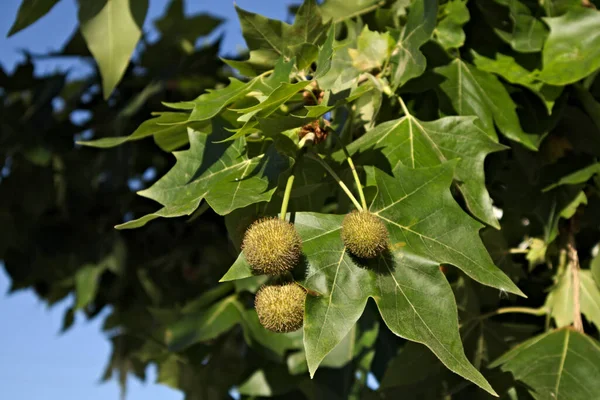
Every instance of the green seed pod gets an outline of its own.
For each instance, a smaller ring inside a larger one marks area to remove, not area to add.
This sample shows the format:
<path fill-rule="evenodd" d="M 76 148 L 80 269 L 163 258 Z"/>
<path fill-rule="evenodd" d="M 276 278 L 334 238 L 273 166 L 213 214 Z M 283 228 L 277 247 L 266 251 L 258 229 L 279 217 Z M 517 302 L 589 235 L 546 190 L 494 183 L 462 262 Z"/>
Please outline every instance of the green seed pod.
<path fill-rule="evenodd" d="M 346 215 L 343 221 L 341 235 L 345 245 L 352 254 L 361 258 L 374 258 L 388 248 L 388 232 L 386 227 L 382 221 L 375 215 L 368 211 L 354 211 Z"/>
<path fill-rule="evenodd" d="M 274 332 L 283 333 L 296 331 L 303 326 L 304 307 L 306 296 L 306 291 L 300 286 L 295 283 L 288 283 L 281 285 L 275 285 L 263 286 L 257 293 L 255 299 L 255 308 L 260 322 L 265 328 Z"/>
<path fill-rule="evenodd" d="M 259 274 L 274 275 L 278 275 L 292 270 L 300 258 L 302 241 L 292 224 L 283 220 L 275 218 L 266 218 L 256 222 L 249 227 L 245 234 L 242 245 L 244 254 L 253 271 Z"/>

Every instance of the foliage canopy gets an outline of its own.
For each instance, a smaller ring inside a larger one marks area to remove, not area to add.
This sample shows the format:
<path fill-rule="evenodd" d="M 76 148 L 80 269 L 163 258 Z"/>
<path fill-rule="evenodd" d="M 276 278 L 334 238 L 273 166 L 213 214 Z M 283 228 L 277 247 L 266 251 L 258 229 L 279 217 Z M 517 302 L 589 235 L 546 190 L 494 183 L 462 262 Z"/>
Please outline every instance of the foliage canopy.
<path fill-rule="evenodd" d="M 161 35 L 151 42 L 142 31 L 148 0 L 79 0 L 79 28 L 61 51 L 44 56 L 95 59 L 96 74 L 71 81 L 62 73 L 39 77 L 32 72 L 37 56 L 31 55 L 10 74 L 0 70 L 0 165 L 0 256 L 12 281 L 11 291 L 31 288 L 51 305 L 74 293 L 63 327 L 70 328 L 77 312 L 93 318 L 108 306 L 104 328 L 114 347 L 104 378 L 117 373 L 123 387 L 128 372 L 144 378 L 147 365 L 158 365 L 159 382 L 184 391 L 187 399 L 228 398 L 234 388 L 242 397 L 461 399 L 590 399 L 600 396 L 600 255 L 600 78 L 600 14 L 593 2 L 577 0 L 380 0 L 307 0 L 292 9 L 293 24 L 273 20 L 236 7 L 248 53 L 219 59 L 219 39 L 197 47 L 197 40 L 211 34 L 222 21 L 208 14 L 186 15 L 182 0 L 174 0 L 154 25 Z M 241 247 L 245 230 L 265 216 L 290 220 L 302 242 L 302 255 L 291 273 L 272 278 L 253 271 Z M 279 335 L 262 327 L 254 308 L 254 294 L 265 284 L 291 283 L 305 299 L 303 329 Z M 380 233 L 376 258 L 360 258 L 347 250 L 342 233 L 343 218 L 355 209 L 367 211 Z M 43 17 L 59 0 L 23 1 L 9 36 Z M 74 123 L 71 113 L 84 110 L 90 118 Z M 367 376 L 375 377 L 380 387 L 367 386 Z"/>

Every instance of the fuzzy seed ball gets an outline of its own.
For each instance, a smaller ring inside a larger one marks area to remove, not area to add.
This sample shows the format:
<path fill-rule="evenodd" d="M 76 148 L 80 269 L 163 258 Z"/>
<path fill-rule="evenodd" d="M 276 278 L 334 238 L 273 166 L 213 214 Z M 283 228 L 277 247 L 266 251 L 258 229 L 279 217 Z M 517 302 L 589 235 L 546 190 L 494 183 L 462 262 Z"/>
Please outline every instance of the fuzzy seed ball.
<path fill-rule="evenodd" d="M 249 227 L 245 234 L 242 245 L 243 251 L 246 259 L 255 273 L 270 275 L 278 275 L 286 272 L 292 270 L 299 260 L 301 255 L 301 239 L 292 224 L 283 220 L 275 218 L 267 218 L 258 221 Z"/>
<path fill-rule="evenodd" d="M 302 327 L 303 321 L 306 292 L 303 288 L 295 283 L 290 283 L 282 285 L 275 285 L 263 286 L 257 293 L 255 299 L 255 306 L 259 321 L 263 327 L 274 332 L 283 333 L 295 331 Z"/>
<path fill-rule="evenodd" d="M 368 211 L 354 211 L 346 215 L 343 221 L 341 235 L 347 249 L 354 255 L 361 258 L 374 258 L 383 252 L 388 246 L 388 232 L 383 222 L 375 215 Z"/>

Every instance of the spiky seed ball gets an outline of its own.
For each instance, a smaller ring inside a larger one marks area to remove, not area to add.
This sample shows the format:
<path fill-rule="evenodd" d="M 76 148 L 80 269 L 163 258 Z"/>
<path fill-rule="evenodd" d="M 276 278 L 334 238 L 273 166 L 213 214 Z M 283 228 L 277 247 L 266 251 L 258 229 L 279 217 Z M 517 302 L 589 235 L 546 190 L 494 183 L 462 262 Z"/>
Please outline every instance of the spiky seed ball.
<path fill-rule="evenodd" d="M 302 241 L 292 224 L 283 220 L 275 218 L 266 218 L 258 221 L 251 225 L 246 232 L 243 240 L 242 247 L 246 259 L 254 271 L 259 274 L 274 275 L 278 275 L 286 272 L 292 270 L 300 258 Z"/>
<path fill-rule="evenodd" d="M 292 332 L 298 330 L 303 325 L 304 307 L 306 296 L 306 291 L 301 287 L 295 283 L 287 283 L 289 284 L 263 286 L 257 293 L 255 299 L 255 306 L 259 321 L 266 329 L 280 333 Z"/>
<path fill-rule="evenodd" d="M 356 256 L 362 258 L 374 258 L 383 252 L 388 247 L 388 232 L 386 227 L 382 221 L 375 215 L 368 211 L 354 211 L 346 215 L 343 221 L 341 234 L 344 242 L 349 251 Z"/>

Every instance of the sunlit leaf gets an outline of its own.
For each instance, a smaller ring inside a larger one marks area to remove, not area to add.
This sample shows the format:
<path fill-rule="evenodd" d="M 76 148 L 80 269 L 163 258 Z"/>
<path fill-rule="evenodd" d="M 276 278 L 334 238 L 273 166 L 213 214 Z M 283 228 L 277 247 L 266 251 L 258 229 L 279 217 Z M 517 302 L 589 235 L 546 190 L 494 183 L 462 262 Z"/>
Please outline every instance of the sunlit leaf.
<path fill-rule="evenodd" d="M 257 202 L 268 201 L 275 190 L 279 173 L 288 168 L 288 160 L 283 159 L 272 147 L 266 154 L 249 159 L 245 154 L 245 140 L 241 138 L 234 141 L 219 143 L 229 134 L 214 121 L 211 135 L 189 129 L 190 149 L 174 153 L 177 163 L 171 170 L 151 187 L 138 193 L 160 203 L 165 207 L 156 212 L 117 226 L 121 229 L 137 228 L 158 217 L 173 217 L 189 215 L 196 210 L 203 198 L 219 214 L 224 215 L 234 210 Z"/>
<path fill-rule="evenodd" d="M 141 36 L 143 25 L 148 7 L 148 0 L 79 0 L 79 9 L 78 16 L 81 32 L 90 51 L 96 60 L 102 75 L 102 84 L 104 97 L 108 98 L 121 79 L 137 43 Z"/>
<path fill-rule="evenodd" d="M 500 228 L 493 213 L 491 200 L 486 190 L 483 169 L 484 158 L 490 153 L 504 149 L 495 143 L 479 128 L 475 125 L 473 118 L 459 117 L 448 117 L 430 122 L 423 122 L 410 115 L 397 120 L 388 121 L 376 127 L 349 146 L 349 152 L 356 155 L 359 163 L 369 163 L 374 162 L 381 167 L 388 166 L 391 170 L 400 164 L 410 168 L 430 167 L 454 159 L 460 159 L 455 172 L 455 178 L 469 208 L 477 218 L 497 228 Z M 381 158 L 371 154 L 378 153 L 384 156 L 387 162 L 383 163 Z M 360 153 L 367 153 L 366 157 L 361 157 Z"/>
<path fill-rule="evenodd" d="M 442 104 L 449 104 L 452 111 L 459 115 L 474 115 L 478 117 L 482 128 L 492 138 L 496 138 L 495 125 L 508 138 L 518 142 L 531 149 L 537 149 L 539 136 L 524 132 L 520 124 L 516 109 L 516 105 L 509 95 L 506 89 L 498 79 L 490 74 L 479 70 L 461 60 L 457 59 L 447 66 L 439 67 L 434 70 L 446 79 L 439 86 L 439 94 Z"/>
<path fill-rule="evenodd" d="M 554 18 L 546 18 L 545 22 L 550 26 L 550 33 L 543 49 L 543 68 L 539 75 L 539 79 L 549 84 L 556 85 L 566 85 L 580 80 L 600 67 L 600 32 L 597 28 L 600 24 L 600 11 L 593 9 L 580 7 L 570 9 L 565 15 Z"/>

